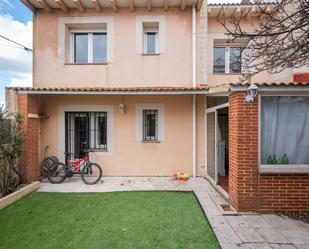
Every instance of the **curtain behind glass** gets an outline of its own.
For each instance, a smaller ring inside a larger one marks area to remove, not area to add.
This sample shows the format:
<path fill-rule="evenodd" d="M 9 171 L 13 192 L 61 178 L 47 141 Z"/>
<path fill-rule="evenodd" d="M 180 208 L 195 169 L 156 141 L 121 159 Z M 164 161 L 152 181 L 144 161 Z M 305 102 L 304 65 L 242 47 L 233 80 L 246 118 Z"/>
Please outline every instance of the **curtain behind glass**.
<path fill-rule="evenodd" d="M 309 164 L 309 97 L 284 96 L 280 97 L 269 96 L 261 97 L 261 158 L 262 164 L 266 164 L 269 156 L 276 155 L 279 164 L 281 163 L 281 159 L 286 152 L 289 159 L 289 164 Z"/>

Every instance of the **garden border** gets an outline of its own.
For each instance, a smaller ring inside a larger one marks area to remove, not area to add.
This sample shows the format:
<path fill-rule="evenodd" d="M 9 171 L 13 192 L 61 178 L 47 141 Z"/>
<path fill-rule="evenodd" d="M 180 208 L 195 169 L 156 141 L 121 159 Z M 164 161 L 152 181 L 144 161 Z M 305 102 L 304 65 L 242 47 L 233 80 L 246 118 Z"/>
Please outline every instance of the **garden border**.
<path fill-rule="evenodd" d="M 27 195 L 39 189 L 40 187 L 40 182 L 36 181 L 32 183 L 23 187 L 15 192 L 12 193 L 2 198 L 0 198 L 0 209 L 2 209 L 10 205 Z"/>

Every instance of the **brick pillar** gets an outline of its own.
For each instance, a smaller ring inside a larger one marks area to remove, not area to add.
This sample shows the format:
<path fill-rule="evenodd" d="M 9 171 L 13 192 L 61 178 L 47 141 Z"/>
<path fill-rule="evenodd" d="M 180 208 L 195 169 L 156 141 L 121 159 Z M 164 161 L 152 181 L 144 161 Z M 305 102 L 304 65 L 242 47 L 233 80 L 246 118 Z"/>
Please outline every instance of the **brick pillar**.
<path fill-rule="evenodd" d="M 22 114 L 24 118 L 22 126 L 24 137 L 24 142 L 22 148 L 22 154 L 19 160 L 19 169 L 23 177 L 24 182 L 31 182 L 39 179 L 41 174 L 39 162 L 38 148 L 39 140 L 39 127 L 40 123 L 38 118 L 29 118 L 28 115 L 29 113 L 34 114 L 38 114 L 39 110 L 39 100 L 37 95 L 22 94 L 18 94 L 18 112 Z"/>
<path fill-rule="evenodd" d="M 252 211 L 254 212 L 258 210 L 258 98 L 256 97 L 253 103 L 249 103 L 245 102 L 245 92 L 234 92 L 229 97 L 229 196 L 231 205 L 239 211 Z"/>

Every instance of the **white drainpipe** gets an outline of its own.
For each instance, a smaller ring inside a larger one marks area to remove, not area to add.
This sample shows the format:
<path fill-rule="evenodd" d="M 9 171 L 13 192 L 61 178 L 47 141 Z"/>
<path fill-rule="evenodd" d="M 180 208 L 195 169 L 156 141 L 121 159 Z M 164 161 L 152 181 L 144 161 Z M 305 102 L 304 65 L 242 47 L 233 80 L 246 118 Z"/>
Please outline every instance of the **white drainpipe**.
<path fill-rule="evenodd" d="M 194 4 L 192 7 L 192 87 L 195 88 L 196 86 L 196 8 Z M 193 170 L 192 168 L 193 176 L 194 177 L 196 177 L 196 96 L 194 93 L 192 100 L 192 127 L 193 125 L 192 132 L 192 151 L 193 155 L 192 160 Z"/>

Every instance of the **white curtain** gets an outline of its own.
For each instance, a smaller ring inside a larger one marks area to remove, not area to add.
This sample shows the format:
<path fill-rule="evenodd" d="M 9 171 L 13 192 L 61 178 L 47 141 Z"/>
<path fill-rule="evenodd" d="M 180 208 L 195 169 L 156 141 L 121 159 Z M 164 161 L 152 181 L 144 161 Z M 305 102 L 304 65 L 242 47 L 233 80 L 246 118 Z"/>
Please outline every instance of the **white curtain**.
<path fill-rule="evenodd" d="M 261 98 L 261 159 L 263 164 L 267 164 L 267 159 L 271 154 L 271 156 L 275 155 L 280 165 L 282 156 L 286 153 L 289 159 L 289 164 L 309 164 L 309 96 L 283 96 L 279 97 L 275 96 L 265 96 Z"/>

